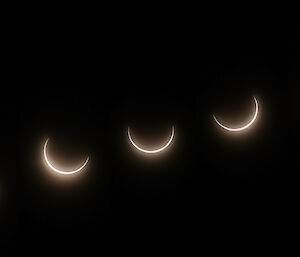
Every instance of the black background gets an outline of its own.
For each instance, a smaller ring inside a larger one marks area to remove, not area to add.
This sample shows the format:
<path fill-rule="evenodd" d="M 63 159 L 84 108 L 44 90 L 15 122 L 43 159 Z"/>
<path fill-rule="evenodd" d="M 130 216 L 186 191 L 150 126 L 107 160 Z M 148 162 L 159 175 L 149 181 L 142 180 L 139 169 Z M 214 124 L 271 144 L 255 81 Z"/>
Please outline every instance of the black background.
<path fill-rule="evenodd" d="M 149 249 L 159 244 L 195 243 L 213 240 L 217 237 L 235 241 L 244 234 L 262 237 L 266 231 L 275 233 L 288 225 L 295 209 L 299 163 L 299 88 L 299 43 L 296 30 L 251 23 L 247 24 L 217 24 L 152 28 L 143 26 L 135 28 L 123 26 L 94 28 L 79 28 L 73 31 L 69 26 L 52 30 L 50 26 L 33 29 L 24 34 L 18 81 L 22 86 L 11 105 L 3 104 L 3 148 L 7 150 L 0 182 L 9 193 L 1 207 L 4 211 L 1 220 L 6 241 L 15 245 L 23 243 L 28 247 L 36 244 L 54 247 L 73 245 L 79 246 L 93 245 L 97 247 L 134 247 L 146 245 Z M 66 156 L 69 163 L 82 161 L 88 154 L 91 158 L 86 170 L 73 179 L 58 178 L 46 169 L 41 158 L 42 145 L 48 137 L 55 157 Z M 153 157 L 137 153 L 129 144 L 126 133 L 127 127 L 131 127 L 137 138 L 158 142 L 168 134 L 173 124 L 175 128 L 175 141 L 167 151 Z M 237 124 L 249 117 L 253 109 L 253 96 L 257 96 L 260 107 L 258 122 L 248 132 L 237 135 L 226 133 L 213 122 L 212 114 L 229 119 Z"/>

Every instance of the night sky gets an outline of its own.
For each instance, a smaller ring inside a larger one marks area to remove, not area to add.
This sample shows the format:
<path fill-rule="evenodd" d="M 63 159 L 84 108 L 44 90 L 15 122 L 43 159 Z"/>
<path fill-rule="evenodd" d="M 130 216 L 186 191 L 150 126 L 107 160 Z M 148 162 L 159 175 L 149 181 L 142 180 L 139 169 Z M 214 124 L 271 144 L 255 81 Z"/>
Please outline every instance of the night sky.
<path fill-rule="evenodd" d="M 25 34 L 19 66 L 21 71 L 14 82 L 23 86 L 17 92 L 11 82 L 8 96 L 1 95 L 3 169 L 0 174 L 1 235 L 5 244 L 15 246 L 23 244 L 29 248 L 34 244 L 47 247 L 74 245 L 102 247 L 112 245 L 116 248 L 145 246 L 144 250 L 159 244 L 175 245 L 186 240 L 190 243 L 204 242 L 216 237 L 232 239 L 244 234 L 263 237 L 264 231 L 275 232 L 288 225 L 297 205 L 300 137 L 300 72 L 300 44 L 295 31 L 248 24 L 234 27 L 210 24 L 208 29 L 195 24 L 191 27 L 155 30 L 143 28 L 127 29 L 121 26 L 114 30 L 106 29 L 94 34 L 92 29 L 73 31 L 32 30 Z M 89 155 L 90 160 L 86 169 L 72 178 L 58 176 L 45 167 L 42 156 L 43 144 L 48 137 L 51 156 L 61 163 L 80 163 Z M 128 126 L 132 129 L 134 136 L 142 142 L 160 142 L 168 137 L 173 125 L 175 129 L 174 141 L 166 151 L 154 156 L 142 155 L 131 146 L 126 135 Z M 246 131 L 238 134 L 226 132 L 213 121 L 213 114 L 228 123 L 241 124 L 248 120 L 253 112 L 253 95 L 258 99 L 260 109 L 257 121 Z"/>

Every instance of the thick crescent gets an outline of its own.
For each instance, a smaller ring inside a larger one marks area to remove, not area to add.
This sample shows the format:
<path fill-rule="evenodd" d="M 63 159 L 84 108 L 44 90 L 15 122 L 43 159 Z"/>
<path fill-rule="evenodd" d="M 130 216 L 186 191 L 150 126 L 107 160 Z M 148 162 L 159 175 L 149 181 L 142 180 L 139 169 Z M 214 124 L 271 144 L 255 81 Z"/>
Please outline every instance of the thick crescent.
<path fill-rule="evenodd" d="M 217 123 L 218 125 L 224 129 L 229 131 L 236 132 L 244 130 L 250 127 L 255 121 L 257 117 L 259 108 L 258 107 L 258 103 L 257 99 L 253 96 L 255 103 L 255 112 L 253 117 L 249 123 L 244 126 L 237 128 L 233 128 L 227 127 L 220 123 L 215 116 L 216 115 L 213 115 L 214 119 Z"/>
<path fill-rule="evenodd" d="M 48 138 L 45 143 L 44 148 L 44 157 L 46 162 L 51 169 L 58 173 L 65 175 L 71 175 L 76 173 L 80 171 L 85 167 L 89 160 L 89 156 L 86 160 L 83 165 L 79 168 L 75 170 L 66 171 L 60 170 L 54 167 L 50 162 L 47 157 L 47 147 L 49 139 L 50 138 Z"/>
<path fill-rule="evenodd" d="M 160 152 L 166 149 L 171 143 L 174 137 L 175 131 L 174 126 L 172 126 L 172 131 L 171 136 L 168 142 L 162 147 L 158 149 L 154 150 L 147 150 L 142 148 L 137 145 L 136 145 L 131 136 L 129 126 L 128 129 L 128 137 L 133 146 L 139 150 L 145 153 L 152 154 Z"/>

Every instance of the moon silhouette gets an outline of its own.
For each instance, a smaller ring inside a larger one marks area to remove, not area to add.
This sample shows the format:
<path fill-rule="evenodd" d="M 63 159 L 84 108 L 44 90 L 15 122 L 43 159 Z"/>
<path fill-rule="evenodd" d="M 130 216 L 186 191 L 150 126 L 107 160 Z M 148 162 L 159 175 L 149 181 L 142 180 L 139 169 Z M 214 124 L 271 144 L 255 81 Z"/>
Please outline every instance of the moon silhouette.
<path fill-rule="evenodd" d="M 250 127 L 255 121 L 257 117 L 259 109 L 258 104 L 258 103 L 257 99 L 253 96 L 255 103 L 255 112 L 252 119 L 245 125 L 241 127 L 237 128 L 232 128 L 225 126 L 219 122 L 215 116 L 216 115 L 213 115 L 214 119 L 219 126 L 226 130 L 233 132 L 237 132 L 242 131 Z"/>
<path fill-rule="evenodd" d="M 128 126 L 128 137 L 133 146 L 140 151 L 141 151 L 148 154 L 154 154 L 162 151 L 166 149 L 171 143 L 174 137 L 175 131 L 174 126 L 172 126 L 172 131 L 171 136 L 168 142 L 162 147 L 154 150 L 150 150 L 144 149 L 137 145 L 133 140 L 130 133 L 130 129 Z"/>
<path fill-rule="evenodd" d="M 87 164 L 89 160 L 89 157 L 87 157 L 87 158 L 83 165 L 77 169 L 68 171 L 60 170 L 54 167 L 50 162 L 47 157 L 47 147 L 49 139 L 50 138 L 48 138 L 45 143 L 44 148 L 44 158 L 47 164 L 51 169 L 60 174 L 67 175 L 71 175 L 77 173 L 83 169 Z"/>

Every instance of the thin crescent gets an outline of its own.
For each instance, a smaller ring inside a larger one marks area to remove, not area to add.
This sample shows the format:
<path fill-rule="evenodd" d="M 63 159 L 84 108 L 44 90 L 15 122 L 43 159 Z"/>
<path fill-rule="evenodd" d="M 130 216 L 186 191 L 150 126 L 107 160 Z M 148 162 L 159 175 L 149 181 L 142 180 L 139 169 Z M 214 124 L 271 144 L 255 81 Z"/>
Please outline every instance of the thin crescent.
<path fill-rule="evenodd" d="M 50 138 L 48 138 L 45 143 L 44 148 L 44 157 L 46 162 L 50 168 L 58 173 L 65 175 L 71 175 L 76 173 L 80 171 L 85 167 L 89 160 L 89 157 L 87 157 L 87 159 L 81 167 L 75 170 L 67 171 L 60 170 L 54 167 L 50 162 L 47 157 L 47 146 L 49 139 Z"/>
<path fill-rule="evenodd" d="M 162 147 L 158 149 L 154 150 L 147 150 L 142 148 L 137 145 L 136 145 L 131 136 L 129 126 L 128 129 L 128 137 L 133 146 L 139 150 L 145 153 L 152 154 L 160 152 L 164 150 L 169 146 L 172 141 L 173 140 L 175 131 L 174 126 L 172 126 L 172 133 L 170 138 L 168 142 Z"/>
<path fill-rule="evenodd" d="M 238 128 L 231 128 L 227 127 L 222 124 L 216 119 L 215 115 L 213 115 L 214 119 L 220 127 L 221 127 L 229 131 L 236 132 L 244 130 L 250 127 L 255 121 L 257 117 L 259 108 L 258 107 L 258 103 L 257 99 L 253 96 L 255 103 L 255 112 L 253 117 L 250 122 L 246 125 L 242 127 Z"/>

